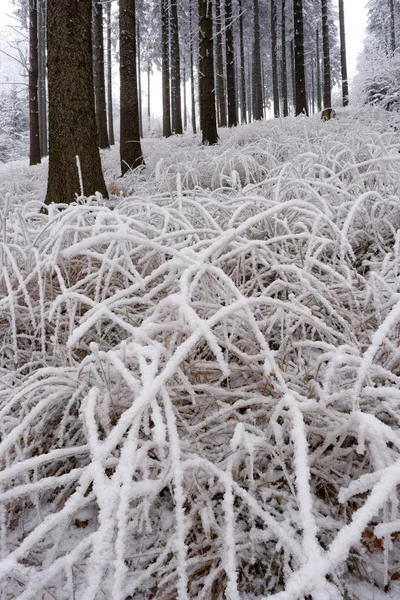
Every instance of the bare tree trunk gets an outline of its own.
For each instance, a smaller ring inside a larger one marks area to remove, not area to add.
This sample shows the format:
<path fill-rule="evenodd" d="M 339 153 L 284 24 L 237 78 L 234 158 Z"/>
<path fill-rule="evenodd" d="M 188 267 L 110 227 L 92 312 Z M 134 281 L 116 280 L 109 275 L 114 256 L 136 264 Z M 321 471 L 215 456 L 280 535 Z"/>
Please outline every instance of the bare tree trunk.
<path fill-rule="evenodd" d="M 322 16 L 322 25 L 323 47 L 324 80 L 323 95 L 324 109 L 331 108 L 331 73 L 330 60 L 329 37 L 328 8 L 328 0 L 321 0 Z"/>
<path fill-rule="evenodd" d="M 227 88 L 228 112 L 228 127 L 236 126 L 238 123 L 237 114 L 236 91 L 235 64 L 235 58 L 233 32 L 232 7 L 232 0 L 225 0 L 225 31 L 226 53 L 226 66 Z"/>
<path fill-rule="evenodd" d="M 306 88 L 305 69 L 303 19 L 303 5 L 302 0 L 293 0 L 294 14 L 294 39 L 295 61 L 295 78 L 296 100 L 296 116 L 300 114 L 304 114 L 308 115 Z"/>
<path fill-rule="evenodd" d="M 95 72 L 96 72 L 95 85 L 96 117 L 98 136 L 98 141 L 99 147 L 103 149 L 109 147 L 107 127 L 107 113 L 105 87 L 104 52 L 103 25 L 103 6 L 101 0 L 95 0 L 94 28 L 94 57 L 96 65 Z"/>
<path fill-rule="evenodd" d="M 344 1 L 343 0 L 339 0 L 339 13 L 340 35 L 340 43 L 341 65 L 342 85 L 342 89 L 343 107 L 348 106 L 349 102 L 349 91 L 347 69 L 346 43 L 345 34 Z"/>
<path fill-rule="evenodd" d="M 40 148 L 42 157 L 47 156 L 48 152 L 47 111 L 47 89 L 46 85 L 47 79 L 46 41 L 46 20 L 47 4 L 46 0 L 39 0 L 38 7 L 38 89 L 39 111 Z"/>
<path fill-rule="evenodd" d="M 283 116 L 286 117 L 289 115 L 288 100 L 288 90 L 287 71 L 286 48 L 286 0 L 281 0 L 281 8 L 282 12 L 281 17 L 281 33 L 282 55 L 282 89 L 283 111 Z"/>
<path fill-rule="evenodd" d="M 225 81 L 223 59 L 223 41 L 221 19 L 221 11 L 220 0 L 215 0 L 216 28 L 216 71 L 217 93 L 218 115 L 218 123 L 220 127 L 227 127 L 226 99 L 225 94 Z"/>
<path fill-rule="evenodd" d="M 177 0 L 171 0 L 170 24 L 171 38 L 171 106 L 172 128 L 172 132 L 176 134 L 183 134 L 182 119 L 181 96 L 181 84 L 180 61 L 179 33 L 178 24 L 178 15 Z"/>
<path fill-rule="evenodd" d="M 170 72 L 169 49 L 169 0 L 161 0 L 161 34 L 162 56 L 162 88 L 163 110 L 163 135 L 167 137 L 171 136 L 171 116 L 170 93 Z"/>
<path fill-rule="evenodd" d="M 121 171 L 123 176 L 129 170 L 144 164 L 140 140 L 139 110 L 136 46 L 136 23 L 135 0 L 120 0 L 119 9 L 120 53 L 120 117 L 121 121 L 120 132 L 120 153 Z"/>
<path fill-rule="evenodd" d="M 112 37 L 111 14 L 111 1 L 106 5 L 107 9 L 107 85 L 108 107 L 108 129 L 109 141 L 110 145 L 115 145 L 114 127 L 113 108 L 112 85 Z"/>
<path fill-rule="evenodd" d="M 290 43 L 291 63 L 291 71 L 292 93 L 292 100 L 294 112 L 295 115 L 296 113 L 296 87 L 295 66 L 295 56 L 294 43 L 294 39 L 292 39 Z"/>
<path fill-rule="evenodd" d="M 30 166 L 41 163 L 40 137 L 39 128 L 39 112 L 38 89 L 38 4 L 37 0 L 29 0 L 29 93 L 30 135 L 30 150 L 29 154 L 30 162 Z"/>
<path fill-rule="evenodd" d="M 148 60 L 147 73 L 147 111 L 148 129 L 149 133 L 151 130 L 151 64 L 150 60 Z"/>
<path fill-rule="evenodd" d="M 254 0 L 254 41 L 253 64 L 252 86 L 253 108 L 253 116 L 254 120 L 261 120 L 263 117 L 263 105 L 262 82 L 261 62 L 260 39 L 259 3 L 259 0 Z"/>
<path fill-rule="evenodd" d="M 48 0 L 47 29 L 49 100 L 49 167 L 46 203 L 72 203 L 75 199 L 75 195 L 82 192 L 87 196 L 99 191 L 104 197 L 108 195 L 102 172 L 97 139 L 94 98 L 92 43 L 92 0 Z M 77 164 L 77 157 L 79 157 L 79 170 Z"/>
<path fill-rule="evenodd" d="M 202 132 L 202 143 L 212 145 L 218 143 L 215 96 L 214 71 L 213 44 L 212 5 L 212 0 L 199 0 L 198 4 L 199 16 L 199 82 L 200 120 Z"/>
<path fill-rule="evenodd" d="M 187 115 L 187 104 L 186 83 L 186 63 L 184 59 L 183 70 L 183 115 L 184 117 L 183 128 L 185 132 L 187 129 L 187 120 L 188 122 Z"/>
<path fill-rule="evenodd" d="M 192 0 L 190 0 L 189 11 L 190 9 L 190 73 L 191 95 L 191 117 L 193 134 L 197 134 L 196 117 L 196 110 L 195 93 L 194 70 L 193 45 L 193 37 L 194 33 L 192 25 Z"/>
<path fill-rule="evenodd" d="M 390 41 L 391 49 L 392 53 L 394 53 L 396 49 L 396 42 L 395 21 L 394 0 L 389 0 L 390 22 Z"/>
<path fill-rule="evenodd" d="M 241 93 L 241 122 L 244 123 L 247 121 L 247 112 L 246 89 L 246 72 L 245 68 L 244 47 L 243 20 L 242 0 L 238 0 L 239 2 L 239 25 L 240 47 L 240 77 L 241 85 L 240 89 Z"/>
<path fill-rule="evenodd" d="M 141 50 L 140 27 L 138 21 L 137 23 L 137 28 L 136 32 L 137 42 L 137 66 L 138 88 L 138 92 L 139 114 L 139 124 L 140 138 L 143 138 L 143 125 L 142 102 L 142 96 L 141 73 Z"/>
<path fill-rule="evenodd" d="M 317 101 L 318 111 L 322 111 L 322 101 L 321 78 L 321 72 L 320 51 L 319 30 L 317 26 L 316 33 L 316 46 L 317 68 Z"/>
<path fill-rule="evenodd" d="M 272 62 L 273 93 L 274 111 L 274 117 L 280 117 L 279 94 L 279 83 L 278 68 L 277 27 L 277 13 L 276 0 L 271 0 L 271 40 L 272 48 L 271 47 Z"/>

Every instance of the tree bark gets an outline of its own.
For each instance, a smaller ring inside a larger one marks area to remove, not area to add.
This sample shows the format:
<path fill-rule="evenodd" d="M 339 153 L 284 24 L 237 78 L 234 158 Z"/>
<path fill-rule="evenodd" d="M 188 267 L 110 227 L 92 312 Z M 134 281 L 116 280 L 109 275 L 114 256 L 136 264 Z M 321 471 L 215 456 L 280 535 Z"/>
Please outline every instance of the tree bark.
<path fill-rule="evenodd" d="M 303 21 L 303 5 L 302 0 L 293 0 L 294 18 L 294 51 L 295 81 L 295 115 L 304 114 L 308 115 L 308 111 L 306 90 L 305 69 Z"/>
<path fill-rule="evenodd" d="M 253 116 L 254 120 L 261 120 L 263 116 L 262 80 L 261 64 L 260 37 L 259 5 L 259 0 L 254 0 L 253 6 L 254 8 L 254 42 L 253 61 L 252 90 L 253 104 L 252 102 L 253 110 Z"/>
<path fill-rule="evenodd" d="M 171 40 L 171 102 L 172 132 L 176 134 L 183 134 L 182 120 L 181 91 L 180 53 L 179 40 L 178 13 L 177 0 L 171 0 L 170 24 Z"/>
<path fill-rule="evenodd" d="M 395 21 L 395 15 L 394 4 L 394 0 L 389 0 L 390 23 L 390 41 L 391 49 L 392 53 L 394 53 L 396 49 L 396 42 Z"/>
<path fill-rule="evenodd" d="M 123 176 L 129 170 L 144 164 L 140 140 L 139 108 L 136 51 L 136 25 L 135 0 L 120 0 L 119 9 L 120 43 L 120 151 L 121 172 Z"/>
<path fill-rule="evenodd" d="M 139 122 L 139 128 L 140 138 L 143 138 L 143 124 L 142 97 L 141 74 L 141 48 L 140 29 L 139 24 L 136 20 L 137 27 L 136 29 L 137 51 L 137 70 L 138 88 Z"/>
<path fill-rule="evenodd" d="M 225 31 L 226 53 L 226 66 L 227 88 L 228 112 L 228 127 L 236 126 L 238 123 L 237 114 L 236 91 L 235 64 L 235 58 L 233 34 L 232 7 L 232 0 L 225 0 Z"/>
<path fill-rule="evenodd" d="M 39 126 L 39 111 L 38 88 L 38 75 L 39 71 L 38 66 L 38 4 L 37 0 L 29 0 L 29 96 L 30 150 L 29 154 L 30 166 L 41 163 L 40 137 Z"/>
<path fill-rule="evenodd" d="M 240 71 L 241 91 L 240 95 L 241 99 L 241 122 L 246 124 L 247 118 L 247 110 L 246 87 L 246 72 L 245 68 L 244 45 L 243 20 L 243 13 L 242 0 L 239 0 L 239 19 L 240 53 Z"/>
<path fill-rule="evenodd" d="M 151 130 L 151 62 L 149 58 L 148 62 L 147 71 L 147 112 L 148 128 L 148 132 L 152 131 Z"/>
<path fill-rule="evenodd" d="M 288 100 L 288 88 L 287 71 L 286 48 L 286 0 L 281 0 L 281 33 L 282 55 L 282 90 L 283 112 L 283 116 L 286 117 L 289 115 Z"/>
<path fill-rule="evenodd" d="M 317 68 L 317 101 L 318 111 L 322 111 L 322 101 L 321 78 L 321 72 L 320 51 L 319 30 L 317 26 L 316 33 L 316 46 Z"/>
<path fill-rule="evenodd" d="M 349 88 L 348 84 L 347 63 L 346 48 L 345 29 L 344 6 L 344 0 L 339 0 L 339 14 L 340 36 L 340 43 L 341 65 L 342 87 L 342 93 L 343 105 L 344 107 L 348 106 L 349 102 Z"/>
<path fill-rule="evenodd" d="M 49 122 L 49 170 L 46 203 L 72 203 L 76 194 L 89 195 L 99 191 L 104 197 L 108 195 L 102 172 L 97 137 L 94 100 L 92 44 L 92 0 L 48 0 L 47 31 L 48 62 Z M 79 156 L 80 171 L 76 165 Z"/>
<path fill-rule="evenodd" d="M 220 127 L 226 127 L 228 122 L 227 119 L 225 88 L 224 64 L 223 61 L 223 41 L 221 17 L 221 11 L 220 0 L 215 0 L 216 30 L 216 71 L 217 93 L 218 115 L 218 123 Z"/>
<path fill-rule="evenodd" d="M 331 108 L 331 73 L 330 60 L 329 37 L 328 7 L 328 0 L 321 0 L 322 16 L 322 25 L 323 47 L 323 54 L 324 76 L 323 95 L 324 109 Z"/>
<path fill-rule="evenodd" d="M 101 0 L 96 0 L 95 4 L 94 27 L 94 50 L 96 67 L 95 68 L 96 75 L 95 80 L 96 121 L 97 122 L 98 140 L 99 147 L 103 149 L 108 148 L 109 144 L 107 126 L 107 109 L 106 104 L 105 81 L 104 56 L 103 20 L 103 6 Z"/>
<path fill-rule="evenodd" d="M 191 114 L 192 128 L 193 134 L 197 134 L 196 115 L 195 87 L 194 74 L 194 69 L 193 46 L 193 35 L 194 35 L 192 19 L 192 0 L 190 0 L 189 8 L 190 28 L 190 74 L 191 96 Z"/>
<path fill-rule="evenodd" d="M 47 115 L 47 69 L 46 46 L 46 20 L 47 4 L 46 0 L 39 0 L 38 5 L 38 89 L 39 111 L 40 150 L 42 157 L 47 156 L 48 152 L 48 138 Z"/>
<path fill-rule="evenodd" d="M 216 144 L 218 140 L 215 99 L 214 69 L 213 46 L 212 2 L 213 0 L 198 0 L 199 22 L 199 84 L 200 120 L 202 132 L 202 140 L 203 144 Z"/>
<path fill-rule="evenodd" d="M 279 94 L 279 78 L 278 74 L 277 31 L 277 13 L 276 0 L 271 0 L 271 42 L 272 68 L 273 90 L 274 113 L 274 117 L 280 117 Z"/>
<path fill-rule="evenodd" d="M 114 127 L 113 107 L 112 84 L 112 37 L 111 14 L 111 0 L 107 5 L 107 79 L 108 113 L 108 132 L 110 146 L 115 144 Z"/>
<path fill-rule="evenodd" d="M 163 135 L 167 137 L 171 136 L 171 115 L 170 92 L 170 72 L 169 49 L 169 0 L 161 0 L 161 29 L 162 73 L 162 93 L 163 115 Z"/>

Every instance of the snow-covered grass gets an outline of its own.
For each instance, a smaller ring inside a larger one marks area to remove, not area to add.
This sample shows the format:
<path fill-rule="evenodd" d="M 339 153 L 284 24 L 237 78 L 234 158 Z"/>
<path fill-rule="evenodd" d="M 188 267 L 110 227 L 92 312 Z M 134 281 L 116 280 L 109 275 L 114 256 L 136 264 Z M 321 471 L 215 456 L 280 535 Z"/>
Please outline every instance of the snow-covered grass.
<path fill-rule="evenodd" d="M 359 598 L 357 585 L 373 584 L 398 594 L 400 513 L 397 487 L 400 483 L 400 350 L 400 138 L 390 126 L 393 116 L 377 109 L 339 112 L 339 119 L 330 122 L 301 118 L 244 126 L 221 132 L 220 146 L 205 149 L 191 136 L 145 141 L 146 170 L 119 179 L 117 151 L 104 153 L 104 168 L 114 197 L 110 203 L 95 197 L 39 213 L 44 194 L 46 164 L 29 170 L 24 162 L 0 167 L 1 232 L 0 328 L 0 554 L 0 586 L 5 598 L 75 600 L 223 599 L 328 600 Z"/>

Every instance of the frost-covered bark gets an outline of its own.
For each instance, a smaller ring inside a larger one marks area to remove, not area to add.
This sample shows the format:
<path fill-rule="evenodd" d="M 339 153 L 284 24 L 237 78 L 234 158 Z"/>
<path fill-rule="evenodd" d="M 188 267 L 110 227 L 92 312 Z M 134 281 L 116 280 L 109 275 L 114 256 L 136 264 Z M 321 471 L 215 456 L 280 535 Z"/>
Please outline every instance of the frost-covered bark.
<path fill-rule="evenodd" d="M 84 194 L 89 195 L 99 191 L 106 198 L 107 192 L 102 172 L 98 146 L 94 104 L 92 44 L 91 34 L 92 14 L 92 0 L 48 0 L 47 27 L 49 118 L 49 170 L 46 203 L 72 203 L 77 195 Z"/>

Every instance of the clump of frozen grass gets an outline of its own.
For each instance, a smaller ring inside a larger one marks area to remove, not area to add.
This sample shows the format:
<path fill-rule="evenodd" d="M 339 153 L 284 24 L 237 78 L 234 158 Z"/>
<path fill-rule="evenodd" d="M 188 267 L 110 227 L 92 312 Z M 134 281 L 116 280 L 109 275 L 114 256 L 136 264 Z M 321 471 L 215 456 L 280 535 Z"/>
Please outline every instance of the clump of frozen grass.
<path fill-rule="evenodd" d="M 20 208 L 8 196 L 2 213 L 0 346 L 0 488 L 0 585 L 12 597 L 28 600 L 47 590 L 58 598 L 190 598 L 255 597 L 336 599 L 346 594 L 351 573 L 369 574 L 383 587 L 400 568 L 392 544 L 399 519 L 396 486 L 400 483 L 399 428 L 400 212 L 396 198 L 400 181 L 397 142 L 381 123 L 368 134 L 363 112 L 351 128 L 366 139 L 351 140 L 348 114 L 334 124 L 295 119 L 222 132 L 221 148 L 198 149 L 198 161 L 187 167 L 196 184 L 184 179 L 180 159 L 152 178 L 132 172 L 130 181 L 141 194 L 113 201 L 114 210 L 96 196 L 69 207 L 50 207 L 48 214 L 39 214 L 37 199 Z M 183 138 L 165 143 L 178 154 L 191 144 Z M 220 172 L 222 179 L 200 189 L 200 178 Z M 237 172 L 238 157 L 250 169 L 243 182 Z M 379 558 L 365 544 L 366 538 L 380 548 Z"/>

